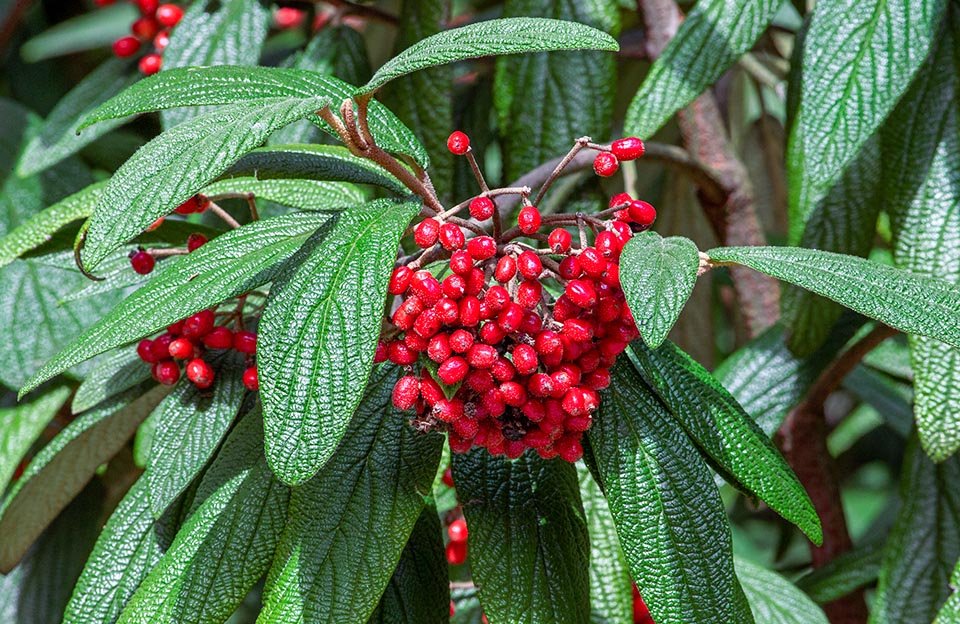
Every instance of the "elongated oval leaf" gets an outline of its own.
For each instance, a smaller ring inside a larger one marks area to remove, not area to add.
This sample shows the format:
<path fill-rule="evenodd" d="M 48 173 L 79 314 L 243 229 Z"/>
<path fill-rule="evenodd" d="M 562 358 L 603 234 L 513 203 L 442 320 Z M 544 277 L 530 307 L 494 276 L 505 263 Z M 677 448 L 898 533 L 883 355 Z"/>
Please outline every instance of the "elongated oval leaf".
<path fill-rule="evenodd" d="M 644 232 L 635 236 L 624 246 L 620 261 L 620 278 L 625 297 L 642 338 L 652 349 L 660 346 L 675 323 L 688 299 L 696 282 L 700 259 L 697 248 L 691 240 L 681 237 L 670 237 L 665 239 L 655 232 Z"/>
<path fill-rule="evenodd" d="M 491 456 L 484 448 L 476 448 L 466 454 L 453 454 L 453 472 L 458 494 L 470 530 L 468 539 L 472 573 L 479 590 L 484 611 L 493 621 L 522 622 L 582 623 L 589 621 L 589 539 L 574 465 L 560 461 L 545 461 L 531 451 L 510 462 L 501 456 Z"/>
<path fill-rule="evenodd" d="M 742 55 L 750 50 L 763 33 L 781 5 L 778 0 L 700 0 L 686 15 L 674 37 L 656 60 L 630 104 L 624 126 L 627 132 L 646 138 L 650 137 L 666 123 L 673 114 L 685 107 L 726 72 Z"/>
<path fill-rule="evenodd" d="M 859 588 L 874 584 L 877 580 L 883 557 L 883 543 L 869 543 L 842 554 L 822 566 L 797 579 L 797 586 L 819 604 L 825 604 L 841 598 Z"/>
<path fill-rule="evenodd" d="M 541 51 L 591 49 L 617 51 L 619 47 L 615 39 L 603 32 L 582 24 L 560 20 L 541 18 L 506 18 L 477 23 L 439 33 L 411 46 L 383 65 L 360 91 L 367 94 L 375 91 L 394 78 L 433 66 L 485 56 Z"/>
<path fill-rule="evenodd" d="M 406 417 L 393 408 L 390 396 L 399 371 L 391 365 L 383 365 L 374 372 L 363 398 L 334 456 L 314 478 L 293 491 L 286 525 L 265 588 L 264 607 L 257 622 L 261 624 L 287 624 L 291 622 L 365 622 L 377 605 L 421 512 L 440 459 L 442 437 L 417 433 L 406 423 Z"/>
<path fill-rule="evenodd" d="M 70 395 L 70 388 L 65 385 L 50 387 L 30 400 L 11 407 L 0 408 L 0 491 L 5 490 L 9 480 L 14 474 L 18 465 Z"/>
<path fill-rule="evenodd" d="M 111 349 L 149 335 L 189 315 L 255 288 L 272 280 L 279 270 L 279 264 L 293 253 L 329 217 L 321 214 L 298 214 L 277 217 L 250 224 L 217 237 L 188 255 L 164 261 L 157 267 L 157 273 L 146 285 L 124 300 L 44 366 L 21 390 L 21 394 L 76 364 Z"/>
<path fill-rule="evenodd" d="M 85 243 L 80 256 L 86 268 L 92 269 L 123 243 L 142 232 L 158 218 L 167 214 L 225 171 L 243 155 L 264 142 L 274 130 L 321 109 L 328 101 L 325 97 L 311 98 L 273 98 L 227 106 L 180 125 L 158 136 L 143 147 L 114 174 L 98 203 L 90 220 Z"/>
<path fill-rule="evenodd" d="M 749 605 L 734 571 L 730 531 L 720 496 L 705 464 L 685 432 L 623 357 L 613 368 L 613 383 L 601 395 L 600 412 L 588 434 L 627 562 L 656 624 L 708 624 L 753 623 Z"/>
<path fill-rule="evenodd" d="M 113 352 L 105 355 L 97 367 L 88 375 L 77 389 L 71 404 L 71 411 L 75 414 L 81 413 L 98 405 L 103 401 L 150 379 L 150 367 L 145 366 L 134 348 L 120 347 Z"/>
<path fill-rule="evenodd" d="M 301 210 L 318 211 L 334 211 L 364 202 L 366 196 L 360 189 L 349 183 L 302 179 L 259 179 L 252 177 L 237 177 L 224 179 L 213 183 L 204 188 L 204 194 L 213 197 L 220 195 L 231 196 L 239 196 L 250 193 L 257 199 L 269 201 Z"/>
<path fill-rule="evenodd" d="M 315 474 L 333 453 L 362 394 L 373 361 L 386 295 L 386 288 L 403 231 L 420 207 L 419 202 L 400 203 L 389 200 L 378 200 L 338 214 L 332 227 L 314 236 L 290 263 L 290 270 L 275 281 L 259 326 L 258 368 L 265 415 L 266 455 L 279 478 L 289 484 L 301 484 Z"/>
<path fill-rule="evenodd" d="M 828 624 L 828 620 L 820 607 L 792 583 L 778 574 L 758 565 L 741 558 L 735 558 L 735 569 L 748 599 L 756 622 L 763 624 Z"/>
<path fill-rule="evenodd" d="M 782 280 L 795 284 L 902 331 L 938 339 L 955 347 L 960 347 L 960 322 L 956 313 L 960 306 L 960 289 L 944 281 L 856 257 L 815 250 L 789 247 L 729 247 L 710 250 L 707 254 L 713 261 L 744 265 Z"/>

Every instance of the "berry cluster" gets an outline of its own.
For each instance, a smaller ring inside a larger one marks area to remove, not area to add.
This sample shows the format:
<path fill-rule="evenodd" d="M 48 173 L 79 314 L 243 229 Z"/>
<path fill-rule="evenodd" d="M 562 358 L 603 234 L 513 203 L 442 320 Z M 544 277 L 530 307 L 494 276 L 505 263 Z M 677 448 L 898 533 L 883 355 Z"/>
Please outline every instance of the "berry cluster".
<path fill-rule="evenodd" d="M 453 452 L 464 452 L 475 446 L 516 459 L 529 447 L 545 458 L 557 457 L 573 462 L 582 456 L 581 438 L 600 402 L 598 391 L 610 384 L 609 368 L 638 333 L 620 287 L 618 262 L 622 247 L 636 230 L 648 229 L 656 215 L 654 207 L 621 194 L 613 199 L 606 222 L 594 216 L 561 214 L 544 216 L 525 198 L 514 229 L 503 232 L 494 224 L 495 239 L 474 225 L 499 217 L 494 201 L 486 192 L 466 203 L 474 222 L 464 222 L 447 213 L 423 219 L 414 229 L 414 242 L 424 251 L 417 261 L 433 256 L 446 258 L 428 270 L 415 262 L 396 267 L 387 288 L 397 299 L 391 319 L 395 331 L 392 339 L 380 345 L 376 360 L 388 359 L 409 371 L 395 384 L 392 399 L 396 408 L 418 412 L 413 424 L 420 430 L 446 430 Z M 469 138 L 457 131 L 447 141 L 454 154 L 469 154 Z M 642 153 L 642 143 L 632 138 L 615 142 L 640 146 L 629 153 Z M 573 233 L 564 226 L 575 226 L 580 239 L 575 245 Z M 539 231 L 548 225 L 558 225 L 546 236 Z"/>
<path fill-rule="evenodd" d="M 137 347 L 137 352 L 142 361 L 152 365 L 151 374 L 156 381 L 165 385 L 173 385 L 180 379 L 181 371 L 179 361 L 185 361 L 185 372 L 187 379 L 200 389 L 207 389 L 213 384 L 215 375 L 213 368 L 203 357 L 207 349 L 218 350 L 233 349 L 248 356 L 248 360 L 253 357 L 256 351 L 257 336 L 254 332 L 243 330 L 234 331 L 223 325 L 215 325 L 216 315 L 214 310 L 208 309 L 199 312 L 168 327 L 166 332 L 154 339 L 142 339 Z M 243 383 L 250 390 L 258 390 L 259 385 L 256 365 L 251 365 L 243 372 Z"/>
<path fill-rule="evenodd" d="M 115 56 L 123 58 L 132 57 L 141 51 L 145 45 L 152 46 L 152 51 L 141 57 L 138 66 L 141 72 L 146 75 L 151 75 L 160 71 L 162 63 L 161 55 L 169 42 L 170 29 L 179 23 L 183 15 L 182 8 L 174 4 L 160 4 L 159 0 L 129 0 L 139 8 L 140 17 L 131 24 L 131 35 L 123 37 L 115 41 L 112 46 Z M 117 0 L 96 0 L 98 7 L 114 4 Z"/>
<path fill-rule="evenodd" d="M 156 264 L 156 256 L 160 253 L 169 254 L 174 252 L 173 250 L 161 251 L 140 248 L 130 253 L 129 257 L 132 268 L 138 274 L 145 275 L 152 272 Z M 198 194 L 184 202 L 173 211 L 178 214 L 185 215 L 203 213 L 211 204 L 210 200 L 205 196 Z M 208 239 L 205 235 L 198 233 L 192 233 L 187 237 L 185 253 L 189 253 L 207 243 Z M 161 226 L 165 217 L 161 217 L 149 227 L 147 231 L 151 231 Z"/>

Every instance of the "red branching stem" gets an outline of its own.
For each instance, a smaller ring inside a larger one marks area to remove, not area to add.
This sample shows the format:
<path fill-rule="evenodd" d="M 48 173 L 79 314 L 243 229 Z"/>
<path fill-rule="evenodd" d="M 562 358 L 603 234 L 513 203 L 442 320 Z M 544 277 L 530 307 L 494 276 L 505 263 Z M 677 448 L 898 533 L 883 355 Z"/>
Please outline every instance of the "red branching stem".
<path fill-rule="evenodd" d="M 208 209 L 216 215 L 229 226 L 234 229 L 241 227 L 241 224 L 232 217 L 227 211 L 211 200 Z"/>

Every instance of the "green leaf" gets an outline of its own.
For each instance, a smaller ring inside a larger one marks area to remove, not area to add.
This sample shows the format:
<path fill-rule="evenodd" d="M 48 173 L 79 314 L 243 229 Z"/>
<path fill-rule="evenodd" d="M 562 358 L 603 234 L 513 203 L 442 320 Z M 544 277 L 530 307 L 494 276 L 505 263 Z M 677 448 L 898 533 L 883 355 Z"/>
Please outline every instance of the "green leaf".
<path fill-rule="evenodd" d="M 672 343 L 668 342 L 655 351 L 638 344 L 632 348 L 631 355 L 636 358 L 642 375 L 658 394 L 688 435 L 704 454 L 736 480 L 732 484 L 767 503 L 773 510 L 797 526 L 816 544 L 822 543 L 823 537 L 819 519 L 810 499 L 797 478 L 770 440 L 722 385 L 707 370 Z"/>
<path fill-rule="evenodd" d="M 33 63 L 77 52 L 107 47 L 118 38 L 129 34 L 130 25 L 140 15 L 136 8 L 124 3 L 118 3 L 113 5 L 99 8 L 95 11 L 85 12 L 56 24 L 28 40 L 21 46 L 19 53 L 25 62 Z"/>
<path fill-rule="evenodd" d="M 6 573 L 19 561 L 40 534 L 83 488 L 94 475 L 99 466 L 114 456 L 126 443 L 137 427 L 164 396 L 166 388 L 157 388 L 145 394 L 145 385 L 115 397 L 99 408 L 82 415 L 59 434 L 33 458 L 23 474 L 7 495 L 0 510 L 0 532 L 5 536 L 0 545 L 0 573 Z"/>
<path fill-rule="evenodd" d="M 158 136 L 143 147 L 115 173 L 105 189 L 90 219 L 85 243 L 80 255 L 84 265 L 91 270 L 119 246 L 145 230 L 158 218 L 167 214 L 225 171 L 243 155 L 264 142 L 273 131 L 291 122 L 308 116 L 329 102 L 325 97 L 310 98 L 269 98 L 223 107 L 178 126 Z"/>
<path fill-rule="evenodd" d="M 827 193 L 870 136 L 877 130 L 904 93 L 927 55 L 947 4 L 946 0 L 885 0 L 873 2 L 839 0 L 819 4 L 814 11 L 804 42 L 799 108 L 788 143 L 787 166 L 790 195 L 790 241 L 798 242 L 813 208 Z"/>
<path fill-rule="evenodd" d="M 145 476 L 152 513 L 158 520 L 169 505 L 196 477 L 214 453 L 237 415 L 246 391 L 242 382 L 242 373 L 245 368 L 243 356 L 228 353 L 214 361 L 215 380 L 211 391 L 203 390 L 184 380 L 157 408 L 156 430 L 147 463 Z"/>
<path fill-rule="evenodd" d="M 673 38 L 656 60 L 630 104 L 624 125 L 626 131 L 644 138 L 651 137 L 677 112 L 689 104 L 708 87 L 712 85 L 744 54 L 749 51 L 764 32 L 782 3 L 776 0 L 700 0 L 686 15 Z"/>
<path fill-rule="evenodd" d="M 479 589 L 482 608 L 492 621 L 517 622 L 585 623 L 590 617 L 589 539 L 586 520 L 580 499 L 576 467 L 561 460 L 545 461 L 530 450 L 512 462 L 501 456 L 491 456 L 485 448 L 474 448 L 470 453 L 453 455 L 453 472 L 458 494 L 469 529 L 468 541 L 472 576 Z"/>
<path fill-rule="evenodd" d="M 203 193 L 209 196 L 228 195 L 240 196 L 249 193 L 254 195 L 256 199 L 269 201 L 301 210 L 325 212 L 338 210 L 345 207 L 362 203 L 365 199 L 365 194 L 352 184 L 319 180 L 297 179 L 262 179 L 237 177 L 217 181 L 204 188 Z"/>
<path fill-rule="evenodd" d="M 136 81 L 139 77 L 129 60 L 114 58 L 105 62 L 82 80 L 60 100 L 47 117 L 38 134 L 27 145 L 17 167 L 17 173 L 22 176 L 32 175 L 60 162 L 113 129 L 126 123 L 130 119 L 117 119 L 82 133 L 78 129 L 81 120 L 94 108 Z"/>
<path fill-rule="evenodd" d="M 195 105 L 211 106 L 235 104 L 260 100 L 266 102 L 277 98 L 306 100 L 326 97 L 334 108 L 354 94 L 355 87 L 336 78 L 307 70 L 261 67 L 226 66 L 200 68 L 192 67 L 164 71 L 137 83 L 94 110 L 84 121 L 82 128 L 101 121 L 156 110 L 166 110 Z M 379 146 L 387 150 L 410 154 L 423 167 L 429 166 L 429 156 L 414 134 L 386 107 L 375 101 L 370 103 L 368 118 L 369 127 Z M 315 115 L 304 116 L 332 133 L 331 129 Z M 321 109 L 322 104 L 309 112 Z"/>
<path fill-rule="evenodd" d="M 178 25 L 172 31 L 169 44 L 163 52 L 163 73 L 176 68 L 202 66 L 206 67 L 230 65 L 239 66 L 250 66 L 249 71 L 256 71 L 252 66 L 257 66 L 269 26 L 269 13 L 258 0 L 222 0 L 216 3 L 209 0 L 198 0 L 187 9 Z M 164 129 L 169 129 L 207 111 L 203 108 L 164 111 L 161 116 Z M 212 13 L 207 11 L 211 8 L 216 8 Z"/>
<path fill-rule="evenodd" d="M 657 624 L 728 624 L 732 622 L 750 624 L 754 621 L 746 598 L 734 572 L 730 531 L 720 497 L 709 471 L 690 439 L 629 363 L 622 359 L 613 369 L 613 384 L 601 393 L 600 410 L 588 434 L 628 565 L 648 608 Z"/>
<path fill-rule="evenodd" d="M 125 299 L 50 361 L 22 388 L 21 394 L 74 365 L 116 347 L 147 336 L 189 315 L 272 281 L 279 270 L 279 265 L 296 251 L 313 231 L 328 219 L 327 215 L 306 213 L 272 218 L 249 224 L 217 237 L 191 253 L 164 261 L 157 270 L 157 274 L 143 287 Z"/>
<path fill-rule="evenodd" d="M 950 596 L 938 613 L 936 618 L 932 624 L 955 624 L 960 621 L 960 594 L 956 589 L 952 589 Z M 950 579 L 950 587 L 955 588 L 960 587 L 960 561 L 959 561 L 953 572 Z"/>
<path fill-rule="evenodd" d="M 750 604 L 755 621 L 764 624 L 828 624 L 828 620 L 820 607 L 792 583 L 778 574 L 756 564 L 740 558 L 735 558 L 735 570 Z"/>
<path fill-rule="evenodd" d="M 797 579 L 797 586 L 819 604 L 825 604 L 843 597 L 859 588 L 871 585 L 877 581 L 883 556 L 883 542 L 864 545 L 839 555 L 823 566 Z"/>
<path fill-rule="evenodd" d="M 960 459 L 956 455 L 936 465 L 927 457 L 915 437 L 909 442 L 905 456 L 900 488 L 903 505 L 886 544 L 876 597 L 872 608 L 870 622 L 917 624 L 931 622 L 950 593 L 949 584 L 951 573 L 960 554 L 960 496 L 955 486 L 960 478 Z"/>
<path fill-rule="evenodd" d="M 103 401 L 142 383 L 151 378 L 150 367 L 143 362 L 132 346 L 126 346 L 106 355 L 96 368 L 92 370 L 77 389 L 71 405 L 72 413 L 77 414 L 94 407 Z"/>
<path fill-rule="evenodd" d="M 223 622 L 239 605 L 249 590 L 268 569 L 286 520 L 289 490 L 275 478 L 266 463 L 262 451 L 262 421 L 259 412 L 243 419 L 227 440 L 197 492 L 203 501 L 179 530 L 174 541 L 158 564 L 140 586 L 120 617 L 122 623 L 155 623 L 188 624 L 204 622 Z M 215 488 L 209 492 L 200 492 L 208 488 Z"/>
<path fill-rule="evenodd" d="M 9 231 L 0 241 L 0 269 L 17 258 L 49 241 L 52 235 L 68 224 L 87 217 L 91 214 L 96 203 L 99 200 L 106 182 L 98 182 L 38 212 Z"/>
<path fill-rule="evenodd" d="M 48 389 L 30 400 L 11 407 L 0 408 L 0 492 L 5 490 L 11 477 L 15 474 L 17 467 L 48 424 L 67 400 L 71 391 L 68 386 L 60 385 Z"/>
<path fill-rule="evenodd" d="M 389 200 L 379 200 L 338 213 L 330 226 L 315 234 L 289 263 L 290 269 L 275 281 L 259 326 L 258 367 L 262 400 L 264 404 L 267 459 L 279 478 L 289 484 L 301 484 L 313 476 L 333 453 L 362 394 L 372 364 L 386 297 L 386 288 L 404 229 L 420 208 L 419 202 L 400 203 Z"/>
<path fill-rule="evenodd" d="M 676 322 L 695 285 L 700 261 L 696 245 L 687 238 L 679 237 L 662 238 L 658 233 L 648 231 L 636 235 L 624 246 L 620 261 L 620 278 L 625 297 L 643 340 L 652 348 L 659 348 Z"/>
<path fill-rule="evenodd" d="M 366 621 L 377 605 L 424 506 L 424 495 L 428 493 L 440 457 L 442 437 L 417 433 L 406 423 L 407 418 L 392 407 L 391 394 L 399 369 L 385 364 L 376 370 L 336 452 L 316 476 L 293 491 L 287 521 L 267 582 L 259 623 Z"/>
<path fill-rule="evenodd" d="M 588 26 L 567 21 L 538 18 L 509 18 L 485 21 L 445 31 L 414 44 L 381 66 L 368 83 L 361 88 L 362 93 L 372 93 L 394 78 L 423 69 L 452 62 L 486 56 L 542 51 L 590 49 L 618 51 L 619 47 L 615 39 L 604 33 Z"/>
<path fill-rule="evenodd" d="M 591 622 L 610 624 L 633 624 L 633 608 L 632 581 L 617 534 L 614 520 L 602 491 L 586 467 L 578 463 L 577 468 L 580 485 L 580 492 L 588 528 L 591 548 L 590 557 L 590 594 Z"/>
<path fill-rule="evenodd" d="M 710 250 L 707 254 L 711 260 L 723 263 L 741 264 L 777 278 L 800 286 L 904 332 L 928 336 L 960 348 L 960 328 L 955 311 L 960 308 L 960 290 L 944 281 L 856 257 L 815 250 L 787 247 L 729 247 Z"/>
<path fill-rule="evenodd" d="M 409 624 L 447 621 L 449 612 L 450 592 L 441 526 L 437 510 L 432 504 L 426 504 L 423 509 L 377 608 L 370 619 L 369 624 Z"/>

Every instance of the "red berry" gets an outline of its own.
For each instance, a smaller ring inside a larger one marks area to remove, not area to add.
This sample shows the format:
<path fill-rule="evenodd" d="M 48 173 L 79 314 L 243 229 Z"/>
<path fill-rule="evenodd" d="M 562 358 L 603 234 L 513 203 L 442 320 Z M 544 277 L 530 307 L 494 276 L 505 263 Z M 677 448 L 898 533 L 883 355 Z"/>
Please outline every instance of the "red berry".
<path fill-rule="evenodd" d="M 467 553 L 467 547 L 466 542 L 455 542 L 451 541 L 446 548 L 446 558 L 449 564 L 454 565 L 461 565 L 466 561 Z"/>
<path fill-rule="evenodd" d="M 457 329 L 448 337 L 450 347 L 454 352 L 461 353 L 467 352 L 474 345 L 474 337 L 468 332 L 462 329 Z"/>
<path fill-rule="evenodd" d="M 628 193 L 625 192 L 614 195 L 609 202 L 609 208 L 615 208 L 619 207 L 624 208 L 628 206 L 631 201 L 633 201 L 632 197 Z"/>
<path fill-rule="evenodd" d="M 540 228 L 541 222 L 541 215 L 536 207 L 528 205 L 522 208 L 518 216 L 518 225 L 520 230 L 525 234 L 531 234 L 535 232 Z"/>
<path fill-rule="evenodd" d="M 173 385 L 180 379 L 180 367 L 173 361 L 168 359 L 156 362 L 153 366 L 151 372 L 153 378 L 158 382 L 164 385 Z"/>
<path fill-rule="evenodd" d="M 394 387 L 392 393 L 392 401 L 394 406 L 400 410 L 407 410 L 412 408 L 416 403 L 420 395 L 420 381 L 415 377 L 410 375 L 399 378 Z"/>
<path fill-rule="evenodd" d="M 204 212 L 210 206 L 210 200 L 205 196 L 197 194 L 185 201 L 173 210 L 177 213 L 185 215 Z"/>
<path fill-rule="evenodd" d="M 443 324 L 448 325 L 454 324 L 458 320 L 459 314 L 458 304 L 453 299 L 447 298 L 442 298 L 436 305 L 434 309 Z"/>
<path fill-rule="evenodd" d="M 594 333 L 594 328 L 589 322 L 581 319 L 567 319 L 563 324 L 562 333 L 572 340 L 579 342 L 584 342 L 591 339 Z"/>
<path fill-rule="evenodd" d="M 428 357 L 435 362 L 440 363 L 451 357 L 452 353 L 448 336 L 441 333 L 431 338 L 428 344 L 427 351 Z"/>
<path fill-rule="evenodd" d="M 456 275 L 461 276 L 469 274 L 473 268 L 473 260 L 470 253 L 466 250 L 456 250 L 451 255 L 449 264 L 451 269 Z"/>
<path fill-rule="evenodd" d="M 169 356 L 176 359 L 186 359 L 194 357 L 196 346 L 192 341 L 186 338 L 179 338 L 172 341 L 168 348 Z"/>
<path fill-rule="evenodd" d="M 433 407 L 432 411 L 433 415 L 443 422 L 453 423 L 463 418 L 464 412 L 464 406 L 463 402 L 457 399 L 450 400 L 444 399 L 440 399 Z"/>
<path fill-rule="evenodd" d="M 486 282 L 486 278 L 483 270 L 475 267 L 466 277 L 467 281 L 466 294 L 472 296 L 478 296 L 484 287 Z"/>
<path fill-rule="evenodd" d="M 415 243 L 420 247 L 426 249 L 436 243 L 440 229 L 440 224 L 435 218 L 426 219 L 416 226 L 414 234 Z"/>
<path fill-rule="evenodd" d="M 116 40 L 111 46 L 116 57 L 125 58 L 132 56 L 137 53 L 140 48 L 141 43 L 138 39 L 132 36 L 126 36 Z"/>
<path fill-rule="evenodd" d="M 302 10 L 291 7 L 282 7 L 275 10 L 273 16 L 275 25 L 280 29 L 290 29 L 295 28 L 302 24 L 306 18 L 306 12 Z"/>
<path fill-rule="evenodd" d="M 499 312 L 510 300 L 510 296 L 507 290 L 501 286 L 495 285 L 490 287 L 484 297 L 484 301 L 492 312 Z"/>
<path fill-rule="evenodd" d="M 577 256 L 568 256 L 560 262 L 559 269 L 560 277 L 566 280 L 574 279 L 578 277 L 583 273 Z"/>
<path fill-rule="evenodd" d="M 526 389 L 518 382 L 508 381 L 501 384 L 500 391 L 504 401 L 508 405 L 518 407 L 522 406 L 527 400 L 527 396 Z"/>
<path fill-rule="evenodd" d="M 583 450 L 578 435 L 568 434 L 553 444 L 560 458 L 571 463 L 578 461 L 583 456 Z"/>
<path fill-rule="evenodd" d="M 496 379 L 502 382 L 511 381 L 515 376 L 516 370 L 512 363 L 507 359 L 501 356 L 500 356 L 491 368 L 491 372 Z"/>
<path fill-rule="evenodd" d="M 143 275 L 149 274 L 154 269 L 156 262 L 154 257 L 144 250 L 140 250 L 131 255 L 130 258 L 131 266 L 136 273 Z"/>
<path fill-rule="evenodd" d="M 494 201 L 487 197 L 479 196 L 471 200 L 469 207 L 469 213 L 475 220 L 482 221 L 491 218 L 496 208 Z"/>
<path fill-rule="evenodd" d="M 461 228 L 457 225 L 450 223 L 445 223 L 440 227 L 438 237 L 443 247 L 449 251 L 460 249 L 465 245 L 465 237 Z"/>
<path fill-rule="evenodd" d="M 443 483 L 449 487 L 454 488 L 454 483 L 452 475 L 452 471 L 449 467 L 444 472 L 442 478 Z"/>
<path fill-rule="evenodd" d="M 597 278 L 601 276 L 606 268 L 607 262 L 603 255 L 594 248 L 590 247 L 584 249 L 578 257 L 579 263 L 582 270 L 585 274 L 591 277 Z"/>
<path fill-rule="evenodd" d="M 253 391 L 257 391 L 259 388 L 258 371 L 256 366 L 251 366 L 244 370 L 242 378 L 244 386 L 249 390 Z"/>
<path fill-rule="evenodd" d="M 396 268 L 391 276 L 388 286 L 388 291 L 390 294 L 397 295 L 403 294 L 408 288 L 413 272 L 408 266 L 402 266 Z"/>
<path fill-rule="evenodd" d="M 454 603 L 451 599 L 450 604 L 449 616 L 452 617 L 455 613 L 455 608 Z"/>
<path fill-rule="evenodd" d="M 187 363 L 185 369 L 187 378 L 196 386 L 201 389 L 209 388 L 212 384 L 214 379 L 214 373 L 212 369 L 206 361 L 200 358 L 196 358 Z"/>
<path fill-rule="evenodd" d="M 211 309 L 205 309 L 185 319 L 182 331 L 182 336 L 186 338 L 195 339 L 201 339 L 213 330 L 215 319 L 215 314 Z"/>
<path fill-rule="evenodd" d="M 656 209 L 650 204 L 641 200 L 633 200 L 628 207 L 628 212 L 631 219 L 642 227 L 646 228 L 653 224 L 656 218 Z"/>
<path fill-rule="evenodd" d="M 536 352 L 530 345 L 524 344 L 519 344 L 514 347 L 513 354 L 513 363 L 518 372 L 522 375 L 529 375 L 533 373 L 537 370 L 539 364 Z"/>
<path fill-rule="evenodd" d="M 621 248 L 618 237 L 612 231 L 603 231 L 596 235 L 595 248 L 604 258 L 611 259 L 618 259 Z"/>
<path fill-rule="evenodd" d="M 187 243 L 187 247 L 189 253 L 195 250 L 208 242 L 207 237 L 202 234 L 197 233 L 193 233 L 188 236 Z"/>
<path fill-rule="evenodd" d="M 216 326 L 207 334 L 203 338 L 203 344 L 207 347 L 213 349 L 228 349 L 232 347 L 233 343 L 233 332 L 228 328 L 224 326 Z"/>
<path fill-rule="evenodd" d="M 488 345 L 495 345 L 501 343 L 506 338 L 507 332 L 502 329 L 496 322 L 488 322 L 482 327 L 481 327 L 479 335 L 481 340 Z"/>
<path fill-rule="evenodd" d="M 500 313 L 497 318 L 497 325 L 505 332 L 509 334 L 517 330 L 522 322 L 524 317 L 524 309 L 518 304 L 511 301 Z"/>
<path fill-rule="evenodd" d="M 424 338 L 428 339 L 435 335 L 440 329 L 443 323 L 437 312 L 432 309 L 426 309 L 417 317 L 413 327 L 414 332 Z"/>
<path fill-rule="evenodd" d="M 475 344 L 468 350 L 466 358 L 470 366 L 479 369 L 488 369 L 492 367 L 497 360 L 498 356 L 497 350 L 492 346 L 485 344 Z"/>
<path fill-rule="evenodd" d="M 439 301 L 443 294 L 441 284 L 429 271 L 423 270 L 416 271 L 411 279 L 410 288 L 422 301 L 426 307 L 431 307 Z"/>
<path fill-rule="evenodd" d="M 559 228 L 552 231 L 548 237 L 548 245 L 551 251 L 555 253 L 566 253 L 570 249 L 572 242 L 572 236 L 569 231 Z"/>
<path fill-rule="evenodd" d="M 438 367 L 437 376 L 441 382 L 447 385 L 453 385 L 463 380 L 469 370 L 469 366 L 466 360 L 459 356 L 454 356 L 449 358 Z"/>
<path fill-rule="evenodd" d="M 155 15 L 158 22 L 163 25 L 168 27 L 172 27 L 179 23 L 183 15 L 183 11 L 179 6 L 172 4 L 163 4 L 158 7 Z"/>
<path fill-rule="evenodd" d="M 387 348 L 386 344 L 382 341 L 378 341 L 374 357 L 374 363 L 381 363 L 387 360 Z"/>
<path fill-rule="evenodd" d="M 145 15 L 153 16 L 156 12 L 159 7 L 159 0 L 137 0 L 137 3 L 142 14 Z"/>
<path fill-rule="evenodd" d="M 158 358 L 153 353 L 151 346 L 153 341 L 149 339 L 144 339 L 139 342 L 137 348 L 137 354 L 143 362 L 152 364 L 157 362 Z"/>
<path fill-rule="evenodd" d="M 596 305 L 597 301 L 597 295 L 596 291 L 589 281 L 580 279 L 576 279 L 569 281 L 564 292 L 572 303 L 582 308 L 589 309 Z"/>
<path fill-rule="evenodd" d="M 468 136 L 463 132 L 458 130 L 453 132 L 448 138 L 447 145 L 449 151 L 456 155 L 463 155 L 470 149 L 470 141 Z"/>
<path fill-rule="evenodd" d="M 553 385 L 552 378 L 548 375 L 544 373 L 534 373 L 528 382 L 528 391 L 535 396 L 540 397 L 545 397 L 551 395 L 553 391 Z"/>
<path fill-rule="evenodd" d="M 414 364 L 418 358 L 417 353 L 411 350 L 400 340 L 392 340 L 387 346 L 387 356 L 390 361 L 400 366 Z"/>
<path fill-rule="evenodd" d="M 447 531 L 451 542 L 465 542 L 468 537 L 468 531 L 466 523 L 463 518 L 458 518 L 451 523 L 448 528 Z"/>
<path fill-rule="evenodd" d="M 470 240 L 467 244 L 467 250 L 472 258 L 477 261 L 482 261 L 491 258 L 496 254 L 497 248 L 496 242 L 492 237 L 486 236 L 479 236 Z"/>
<path fill-rule="evenodd" d="M 517 259 L 517 269 L 524 278 L 532 280 L 539 278 L 543 270 L 541 260 L 537 254 L 528 250 L 521 253 Z"/>
<path fill-rule="evenodd" d="M 541 300 L 542 294 L 542 286 L 540 282 L 533 280 L 526 280 L 521 282 L 517 289 L 516 300 L 522 307 L 531 310 L 537 307 Z"/>
<path fill-rule="evenodd" d="M 644 154 L 645 148 L 643 141 L 635 137 L 628 137 L 613 141 L 611 145 L 611 151 L 620 161 L 632 160 L 640 157 Z"/>
<path fill-rule="evenodd" d="M 249 331 L 239 331 L 234 334 L 233 341 L 233 348 L 240 353 L 249 354 L 253 354 L 256 352 L 257 340 L 257 334 Z"/>
<path fill-rule="evenodd" d="M 601 152 L 596 155 L 593 166 L 596 174 L 602 177 L 609 177 L 615 174 L 619 167 L 619 162 L 617 158 L 614 154 L 607 152 Z"/>
<path fill-rule="evenodd" d="M 517 266 L 516 259 L 512 256 L 507 255 L 502 257 L 501 257 L 497 263 L 494 273 L 494 277 L 498 282 L 503 283 L 509 282 L 513 278 L 516 273 Z"/>
<path fill-rule="evenodd" d="M 535 348 L 539 354 L 543 355 L 553 353 L 560 349 L 562 345 L 560 337 L 558 334 L 550 330 L 544 330 L 537 335 L 535 339 Z"/>
<path fill-rule="evenodd" d="M 131 26 L 131 30 L 132 34 L 142 41 L 151 40 L 158 34 L 160 27 L 156 20 L 150 17 L 145 16 L 135 20 Z"/>
<path fill-rule="evenodd" d="M 459 302 L 460 322 L 464 327 L 474 327 L 479 324 L 480 316 L 480 302 L 475 296 L 467 295 Z"/>
<path fill-rule="evenodd" d="M 156 36 L 153 41 L 154 48 L 159 52 L 162 52 L 168 46 L 170 38 L 170 34 L 168 30 L 161 30 Z"/>
<path fill-rule="evenodd" d="M 151 353 L 155 361 L 160 361 L 169 358 L 169 345 L 176 337 L 168 332 L 160 336 L 151 342 Z"/>
<path fill-rule="evenodd" d="M 461 299 L 464 295 L 466 291 L 466 281 L 462 276 L 454 274 L 446 277 L 441 284 L 443 295 L 451 299 Z"/>

